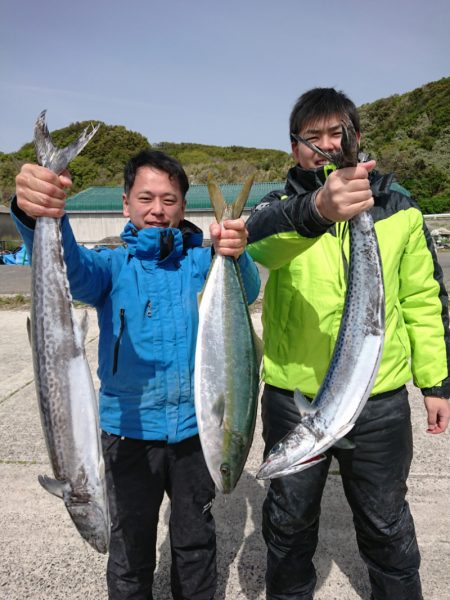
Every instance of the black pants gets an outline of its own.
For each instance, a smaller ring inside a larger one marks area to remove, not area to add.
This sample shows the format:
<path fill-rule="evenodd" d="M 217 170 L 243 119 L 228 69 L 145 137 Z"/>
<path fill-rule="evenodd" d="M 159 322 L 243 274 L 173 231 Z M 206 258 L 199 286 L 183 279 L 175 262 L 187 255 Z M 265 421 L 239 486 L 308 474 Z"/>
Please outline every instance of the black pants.
<path fill-rule="evenodd" d="M 162 442 L 129 439 L 102 432 L 102 440 L 112 525 L 107 574 L 109 600 L 153 600 L 152 591 L 153 576 L 156 564 L 156 537 L 160 506 L 166 491 L 171 501 L 171 510 L 169 527 L 172 559 L 171 574 L 172 595 L 175 600 L 211 600 L 215 594 L 217 576 L 215 526 L 211 508 L 215 493 L 215 488 L 205 463 L 198 436 L 173 445 Z"/>
<path fill-rule="evenodd" d="M 409 403 L 406 388 L 372 397 L 367 403 L 353 428 L 346 437 L 355 443 L 355 450 L 329 449 L 326 460 L 296 474 L 272 480 L 263 508 L 263 535 L 268 548 L 266 582 L 268 600 L 312 599 L 316 581 L 313 559 L 318 540 L 320 505 L 332 455 L 338 459 L 345 494 L 352 511 L 359 551 L 368 568 L 373 600 L 422 600 L 419 572 L 420 556 L 417 544 L 413 520 L 405 497 L 407 489 L 406 483 L 412 457 L 412 438 Z M 300 416 L 289 392 L 266 385 L 262 401 L 263 435 L 266 443 L 265 454 L 282 437 L 298 423 Z"/>

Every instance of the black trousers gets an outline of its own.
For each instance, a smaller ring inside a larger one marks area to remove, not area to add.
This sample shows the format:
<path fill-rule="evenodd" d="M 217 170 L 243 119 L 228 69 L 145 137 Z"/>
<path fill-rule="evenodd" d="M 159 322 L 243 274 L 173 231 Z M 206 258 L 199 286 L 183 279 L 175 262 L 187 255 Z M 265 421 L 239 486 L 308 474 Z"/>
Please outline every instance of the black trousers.
<path fill-rule="evenodd" d="M 193 437 L 174 445 L 168 445 L 164 442 L 128 439 L 102 432 L 102 441 L 111 516 L 111 538 L 107 571 L 107 581 L 110 600 L 153 600 L 152 591 L 153 576 L 156 564 L 156 539 L 160 506 L 166 491 L 170 499 L 171 506 L 169 529 L 171 549 L 171 584 L 173 599 L 178 600 L 211 600 L 214 596 L 217 581 L 215 523 L 210 509 L 215 495 L 215 488 L 205 463 L 198 436 Z"/>
<path fill-rule="evenodd" d="M 390 393 L 370 398 L 353 428 L 346 437 L 355 443 L 355 450 L 329 449 L 326 460 L 302 472 L 272 480 L 263 507 L 263 535 L 267 545 L 266 587 L 268 600 L 312 599 L 316 581 L 313 557 L 317 546 L 321 500 L 332 456 L 338 459 L 345 494 L 352 511 L 359 551 L 368 568 L 373 600 L 422 600 L 419 572 L 420 556 L 417 544 L 413 520 L 405 497 L 407 490 L 406 484 L 412 457 L 412 436 L 408 396 L 405 387 Z M 263 435 L 266 444 L 265 453 L 298 423 L 300 417 L 292 398 L 292 393 L 266 385 L 262 400 Z"/>

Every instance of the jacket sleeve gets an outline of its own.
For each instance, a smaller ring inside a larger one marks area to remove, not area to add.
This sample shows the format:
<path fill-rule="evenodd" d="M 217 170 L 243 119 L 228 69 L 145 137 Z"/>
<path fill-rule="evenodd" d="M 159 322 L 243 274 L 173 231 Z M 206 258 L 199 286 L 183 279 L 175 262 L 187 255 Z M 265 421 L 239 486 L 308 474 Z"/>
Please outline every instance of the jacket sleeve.
<path fill-rule="evenodd" d="M 260 289 L 261 284 L 260 279 L 259 272 L 254 262 L 248 253 L 244 252 L 239 258 L 237 262 L 239 266 L 246 295 L 248 304 L 252 304 L 257 299 Z"/>
<path fill-rule="evenodd" d="M 61 232 L 64 255 L 71 292 L 74 299 L 96 306 L 100 303 L 105 294 L 109 290 L 111 279 L 110 252 L 91 250 L 77 244 L 67 216 L 61 218 Z M 16 227 L 24 242 L 32 264 L 33 243 L 35 226 L 36 221 L 25 214 L 18 206 L 15 196 L 11 203 L 11 214 Z"/>
<path fill-rule="evenodd" d="M 248 250 L 253 259 L 270 269 L 277 269 L 289 262 L 296 256 L 312 245 L 318 237 L 327 231 L 333 224 L 319 214 L 315 206 L 315 197 L 317 191 L 303 194 L 288 195 L 278 191 L 272 192 L 262 199 L 260 203 L 254 207 L 246 223 L 249 234 L 249 245 Z"/>
<path fill-rule="evenodd" d="M 433 242 L 418 207 L 410 211 L 410 237 L 400 264 L 400 280 L 399 297 L 403 315 L 411 345 L 412 359 L 411 365 L 415 385 L 422 389 L 422 394 L 450 398 L 449 366 L 450 362 L 450 340 L 448 306 L 448 296 L 443 281 L 443 274 L 437 258 Z"/>

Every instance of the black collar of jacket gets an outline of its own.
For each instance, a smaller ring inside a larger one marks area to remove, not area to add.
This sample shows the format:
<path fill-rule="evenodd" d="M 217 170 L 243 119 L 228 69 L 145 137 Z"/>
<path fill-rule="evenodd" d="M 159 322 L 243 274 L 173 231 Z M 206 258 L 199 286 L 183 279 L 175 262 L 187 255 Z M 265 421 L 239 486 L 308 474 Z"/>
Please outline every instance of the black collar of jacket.
<path fill-rule="evenodd" d="M 198 247 L 202 245 L 203 241 L 203 233 L 201 229 L 193 223 L 185 219 L 180 222 L 178 228 L 181 231 L 183 243 L 183 252 L 186 253 L 189 248 Z M 162 230 L 160 236 L 160 260 L 163 260 L 169 256 L 173 249 L 174 240 L 173 233 L 169 230 Z"/>
<path fill-rule="evenodd" d="M 181 231 L 183 239 L 183 246 L 186 251 L 188 248 L 201 246 L 203 242 L 203 232 L 197 225 L 185 219 L 179 224 L 179 228 Z"/>
<path fill-rule="evenodd" d="M 181 231 L 183 243 L 183 252 L 185 253 L 190 248 L 201 246 L 203 241 L 203 232 L 198 226 L 187 220 L 182 220 L 177 228 Z M 161 261 L 168 257 L 172 253 L 174 245 L 174 239 L 173 232 L 169 229 L 162 229 L 160 235 L 160 259 Z"/>

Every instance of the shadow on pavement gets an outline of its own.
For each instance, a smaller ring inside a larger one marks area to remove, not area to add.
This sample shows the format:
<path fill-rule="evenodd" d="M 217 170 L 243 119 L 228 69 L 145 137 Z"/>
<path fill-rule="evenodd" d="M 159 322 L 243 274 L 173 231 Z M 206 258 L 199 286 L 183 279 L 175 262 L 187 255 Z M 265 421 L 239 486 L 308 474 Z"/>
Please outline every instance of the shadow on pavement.
<path fill-rule="evenodd" d="M 215 600 L 243 599 L 252 600 L 265 597 L 266 548 L 261 532 L 261 513 L 268 483 L 257 482 L 254 475 L 245 470 L 236 488 L 230 495 L 217 494 L 214 506 L 217 536 L 218 572 L 218 585 Z M 370 595 L 367 572 L 358 552 L 353 526 L 352 516 L 345 497 L 339 475 L 330 473 L 322 501 L 322 513 L 318 547 L 315 557 L 315 564 L 318 578 L 315 596 L 320 600 L 320 589 L 325 586 L 332 568 L 339 569 L 347 579 L 349 584 L 360 599 L 368 599 Z M 166 537 L 158 542 L 160 555 L 154 585 L 154 596 L 160 600 L 172 600 L 170 589 L 170 546 L 168 532 Z M 162 519 L 167 525 L 169 517 L 169 506 L 167 506 Z"/>

